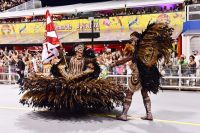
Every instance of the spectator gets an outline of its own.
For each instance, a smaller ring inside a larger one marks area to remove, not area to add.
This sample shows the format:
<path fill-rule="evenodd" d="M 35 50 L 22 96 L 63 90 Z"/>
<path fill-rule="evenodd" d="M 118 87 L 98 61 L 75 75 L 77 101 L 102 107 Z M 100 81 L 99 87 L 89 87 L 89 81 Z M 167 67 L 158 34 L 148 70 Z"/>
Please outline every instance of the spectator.
<path fill-rule="evenodd" d="M 198 50 L 194 50 L 192 51 L 193 53 L 194 58 L 195 56 L 195 61 L 197 62 L 197 66 L 199 66 L 200 55 Z"/>
<path fill-rule="evenodd" d="M 113 54 L 112 59 L 112 63 L 117 61 L 117 57 L 116 54 Z M 116 67 L 113 67 L 112 69 L 113 75 L 116 75 L 117 74 Z"/>
<path fill-rule="evenodd" d="M 19 79 L 17 83 L 17 84 L 22 85 L 24 76 L 25 65 L 23 61 L 22 62 L 22 57 L 20 56 L 18 56 L 17 61 L 16 67 L 16 71 L 19 75 L 20 78 Z"/>
<path fill-rule="evenodd" d="M 196 65 L 195 58 L 192 54 L 189 58 L 188 68 L 186 72 L 183 74 L 186 76 L 193 74 L 196 75 Z"/>
<path fill-rule="evenodd" d="M 184 55 L 181 55 L 181 56 L 178 62 L 178 65 L 181 65 L 181 74 L 184 74 L 186 72 L 187 66 L 187 61 Z"/>
<path fill-rule="evenodd" d="M 178 60 L 178 65 L 187 65 L 187 61 L 185 57 L 185 55 L 181 55 L 179 61 Z"/>

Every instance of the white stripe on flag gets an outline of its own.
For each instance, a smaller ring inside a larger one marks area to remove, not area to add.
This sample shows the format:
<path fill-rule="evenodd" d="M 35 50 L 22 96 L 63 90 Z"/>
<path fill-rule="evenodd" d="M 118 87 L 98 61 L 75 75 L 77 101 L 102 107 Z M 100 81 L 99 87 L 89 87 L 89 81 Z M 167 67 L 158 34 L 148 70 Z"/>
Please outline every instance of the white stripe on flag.
<path fill-rule="evenodd" d="M 54 31 L 49 31 L 51 32 L 47 32 L 47 36 L 50 37 L 57 38 L 56 32 Z"/>
<path fill-rule="evenodd" d="M 58 44 L 54 45 L 48 42 L 47 43 L 46 42 L 48 51 L 57 47 L 61 45 Z"/>
<path fill-rule="evenodd" d="M 59 53 L 57 48 L 55 48 L 49 51 L 50 52 L 55 56 L 59 56 Z"/>
<path fill-rule="evenodd" d="M 46 43 L 43 44 L 42 57 L 42 61 L 46 60 L 48 57 L 49 56 Z"/>
<path fill-rule="evenodd" d="M 47 18 L 47 24 L 50 24 L 52 22 L 49 15 Z"/>
<path fill-rule="evenodd" d="M 59 53 L 57 49 L 58 48 L 56 48 L 49 50 L 48 49 L 48 44 L 46 43 L 43 44 L 42 58 L 42 62 L 47 63 L 53 58 L 59 55 Z"/>

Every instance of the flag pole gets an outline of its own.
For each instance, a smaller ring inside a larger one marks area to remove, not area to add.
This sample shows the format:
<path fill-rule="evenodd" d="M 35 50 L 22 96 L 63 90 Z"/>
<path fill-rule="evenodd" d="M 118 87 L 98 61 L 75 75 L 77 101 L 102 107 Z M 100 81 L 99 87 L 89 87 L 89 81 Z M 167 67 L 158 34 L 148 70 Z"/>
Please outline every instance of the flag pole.
<path fill-rule="evenodd" d="M 63 59 L 64 57 L 65 66 L 68 67 L 66 58 L 65 53 L 66 53 L 64 48 L 61 42 L 60 45 L 62 51 Z"/>

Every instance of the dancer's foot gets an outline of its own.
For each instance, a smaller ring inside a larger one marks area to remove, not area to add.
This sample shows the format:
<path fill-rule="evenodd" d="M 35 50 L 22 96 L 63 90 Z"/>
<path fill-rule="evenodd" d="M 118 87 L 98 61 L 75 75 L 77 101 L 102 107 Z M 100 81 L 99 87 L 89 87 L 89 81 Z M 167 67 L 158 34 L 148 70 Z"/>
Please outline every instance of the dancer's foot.
<path fill-rule="evenodd" d="M 143 117 L 141 117 L 142 120 L 146 120 L 153 121 L 153 117 L 152 114 L 149 114 Z"/>
<path fill-rule="evenodd" d="M 127 121 L 128 119 L 127 120 L 127 115 L 123 114 L 121 115 L 117 115 L 116 118 L 118 120 Z"/>

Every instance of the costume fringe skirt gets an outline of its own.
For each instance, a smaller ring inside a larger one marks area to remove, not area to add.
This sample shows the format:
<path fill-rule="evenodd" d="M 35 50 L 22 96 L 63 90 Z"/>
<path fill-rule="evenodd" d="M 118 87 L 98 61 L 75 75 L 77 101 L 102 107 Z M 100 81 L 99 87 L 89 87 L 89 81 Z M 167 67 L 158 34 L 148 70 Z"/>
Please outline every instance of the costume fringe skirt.
<path fill-rule="evenodd" d="M 92 109 L 103 110 L 112 110 L 114 107 L 114 105 L 119 106 L 117 105 L 122 105 L 124 98 L 124 91 L 122 87 L 123 86 L 118 85 L 111 80 L 107 79 L 91 79 L 93 80 L 86 79 L 78 81 L 79 80 L 66 80 L 62 78 L 51 78 L 47 77 L 37 76 L 38 77 L 33 77 L 27 78 L 24 80 L 24 84 L 21 89 L 20 92 L 22 94 L 22 98 L 20 99 L 20 103 L 30 106 L 35 107 L 43 108 L 47 108 L 51 110 L 63 110 L 61 109 L 68 110 Z"/>

